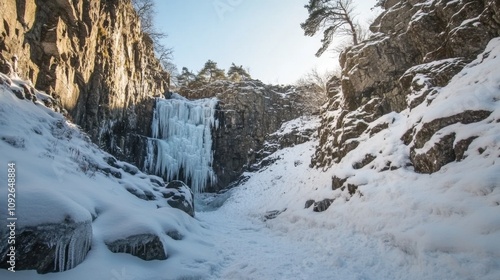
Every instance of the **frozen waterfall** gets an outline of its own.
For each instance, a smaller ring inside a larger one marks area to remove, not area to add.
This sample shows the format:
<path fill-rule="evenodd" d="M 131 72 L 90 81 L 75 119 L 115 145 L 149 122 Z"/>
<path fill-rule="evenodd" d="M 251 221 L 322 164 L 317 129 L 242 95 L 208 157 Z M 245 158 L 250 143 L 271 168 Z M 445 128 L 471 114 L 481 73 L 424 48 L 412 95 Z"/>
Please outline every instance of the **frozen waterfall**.
<path fill-rule="evenodd" d="M 148 139 L 147 155 L 144 166 L 150 172 L 163 177 L 168 181 L 176 179 L 184 180 L 192 189 L 196 193 L 202 192 L 208 183 L 215 183 L 216 177 L 212 167 L 213 155 L 211 130 L 218 127 L 218 122 L 215 118 L 215 113 L 217 102 L 217 98 L 203 99 L 191 101 L 175 94 L 172 99 L 157 99 L 152 124 L 152 138 Z"/>

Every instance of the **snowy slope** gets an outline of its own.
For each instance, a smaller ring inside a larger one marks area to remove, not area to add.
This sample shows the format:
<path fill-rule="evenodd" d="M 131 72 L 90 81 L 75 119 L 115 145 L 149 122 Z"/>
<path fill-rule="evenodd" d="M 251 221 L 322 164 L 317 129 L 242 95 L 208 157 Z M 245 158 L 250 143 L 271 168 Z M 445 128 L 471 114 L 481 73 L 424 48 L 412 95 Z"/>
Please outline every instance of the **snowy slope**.
<path fill-rule="evenodd" d="M 7 200 L 7 163 L 14 162 L 16 166 L 17 192 L 17 223 L 18 227 L 51 223 L 59 223 L 68 217 L 76 221 L 92 218 L 92 240 L 91 249 L 85 260 L 75 268 L 65 272 L 39 275 L 34 271 L 19 271 L 12 273 L 6 270 L 0 270 L 0 279 L 175 279 L 184 275 L 206 274 L 212 265 L 205 261 L 213 258 L 209 245 L 203 241 L 204 230 L 202 224 L 185 213 L 168 205 L 162 195 L 160 186 L 154 182 L 164 182 L 159 178 L 141 173 L 135 167 L 119 161 L 114 164 L 117 168 L 109 165 L 106 160 L 110 155 L 103 152 L 90 142 L 87 136 L 57 113 L 45 107 L 38 101 L 35 105 L 32 101 L 18 99 L 11 91 L 20 89 L 24 81 L 14 80 L 11 86 L 4 84 L 0 85 L 0 150 L 2 171 L 0 177 L 3 186 L 0 190 L 1 204 L 0 212 L 2 221 L 6 222 Z M 147 262 L 128 254 L 117 254 L 110 252 L 103 242 L 145 233 L 158 235 L 165 245 L 168 256 L 167 261 L 153 261 Z M 180 241 L 172 239 L 165 233 L 173 231 L 177 232 L 183 237 Z M 38 98 L 48 98 L 38 91 Z M 198 259 L 206 260 L 198 263 L 192 261 Z M 112 174 L 121 173 L 121 179 Z M 148 197 L 146 201 L 136 196 Z M 4 225 L 1 234 L 6 234 Z"/>
<path fill-rule="evenodd" d="M 358 139 L 361 144 L 341 161 L 325 172 L 308 167 L 316 143 L 313 141 L 279 151 L 271 156 L 277 159 L 272 165 L 256 173 L 248 173 L 249 179 L 233 191 L 223 206 L 214 212 L 204 213 L 202 217 L 217 223 L 218 219 L 237 220 L 240 233 L 235 228 L 230 235 L 239 237 L 214 239 L 216 246 L 232 252 L 218 273 L 218 278 L 226 279 L 500 279 L 500 73 L 497 68 L 500 63 L 500 39 L 493 39 L 484 53 L 454 77 L 448 86 L 439 89 L 423 103 L 412 110 L 387 114 L 369 125 L 374 127 L 381 123 L 390 123 L 387 128 L 373 135 L 364 134 Z M 433 174 L 418 174 L 409 165 L 409 148 L 401 139 L 405 131 L 436 119 L 448 117 L 469 110 L 486 110 L 492 113 L 484 120 L 468 124 L 458 123 L 447 126 L 436 132 L 423 149 L 450 133 L 455 133 L 457 140 L 475 136 L 461 161 L 449 163 Z M 359 186 L 357 192 L 351 197 L 346 190 L 332 190 L 332 176 L 347 178 L 347 183 Z M 305 208 L 305 202 L 310 199 L 320 201 L 326 198 L 335 200 L 325 212 L 317 213 Z M 353 164 L 362 160 L 367 153 L 377 155 L 374 161 L 359 169 L 353 168 Z M 273 210 L 284 211 L 273 219 L 265 219 L 266 213 Z M 383 171 L 389 161 L 400 169 Z"/>
<path fill-rule="evenodd" d="M 90 144 L 81 133 L 56 114 L 42 106 L 19 100 L 4 86 L 0 86 L 0 129 L 2 161 L 14 160 L 18 167 L 19 195 L 31 203 L 19 204 L 25 209 L 22 218 L 27 223 L 62 219 L 61 213 L 43 203 L 44 213 L 36 210 L 36 199 L 42 193 L 47 201 L 56 199 L 57 205 L 67 213 L 84 219 L 94 215 L 92 248 L 86 260 L 76 268 L 63 273 L 39 275 L 32 271 L 12 273 L 0 269 L 1 279 L 291 279 L 500 279 L 500 124 L 500 73 L 496 69 L 500 62 L 500 39 L 491 42 L 486 51 L 454 78 L 449 84 L 430 97 L 432 102 L 425 102 L 411 110 L 385 115 L 371 124 L 389 123 L 388 127 L 373 135 L 362 134 L 359 146 L 326 172 L 310 168 L 309 163 L 317 144 L 315 140 L 276 152 L 274 164 L 254 173 L 247 173 L 248 180 L 229 192 L 218 196 L 201 196 L 196 220 L 177 210 L 166 207 L 159 208 L 160 200 L 146 201 L 138 199 L 126 190 L 126 186 L 157 194 L 147 175 L 122 173 L 122 180 L 93 171 L 86 163 L 106 164 L 103 159 L 106 155 Z M 429 145 L 439 140 L 439 136 L 453 132 L 461 137 L 475 136 L 461 161 L 449 163 L 433 174 L 418 174 L 409 165 L 409 148 L 401 139 L 404 133 L 419 124 L 465 111 L 478 109 L 492 111 L 488 117 L 478 122 L 466 124 L 458 123 L 442 128 L 428 141 Z M 130 255 L 110 253 L 104 244 L 106 239 L 119 237 L 126 233 L 152 232 L 160 235 L 170 229 L 175 229 L 185 237 L 179 241 L 164 239 L 170 254 L 168 260 L 146 262 Z M 347 179 L 347 183 L 359 186 L 353 197 L 346 191 L 331 189 L 333 175 Z M 326 198 L 335 200 L 326 211 L 318 213 L 304 206 L 307 200 L 321 201 Z M 363 159 L 366 154 L 377 154 L 376 158 L 364 167 L 355 170 L 352 164 Z M 389 161 L 400 169 L 382 171 Z M 5 172 L 0 174 L 0 180 L 6 181 Z M 312 120 L 311 125 L 317 125 L 317 120 Z"/>

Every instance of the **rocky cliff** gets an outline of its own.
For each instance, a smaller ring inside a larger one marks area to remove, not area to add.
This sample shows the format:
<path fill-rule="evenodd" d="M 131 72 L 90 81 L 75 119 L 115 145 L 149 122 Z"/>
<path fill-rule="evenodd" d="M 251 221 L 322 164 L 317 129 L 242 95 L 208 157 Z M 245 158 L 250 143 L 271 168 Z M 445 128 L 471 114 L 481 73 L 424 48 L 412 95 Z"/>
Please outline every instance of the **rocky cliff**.
<path fill-rule="evenodd" d="M 15 72 L 22 78 L 31 80 L 34 87 L 51 95 L 74 122 L 82 127 L 99 146 L 119 157 L 130 162 L 141 163 L 143 156 L 143 151 L 141 135 L 149 135 L 154 102 L 153 95 L 164 93 L 168 86 L 168 74 L 164 72 L 154 55 L 151 38 L 141 32 L 140 22 L 129 1 L 112 0 L 108 1 L 92 0 L 75 1 L 65 0 L 50 1 L 46 0 L 9 0 L 0 2 L 0 16 L 3 20 L 0 24 L 0 63 L 4 73 Z"/>
<path fill-rule="evenodd" d="M 391 112 L 400 112 L 404 110 L 411 110 L 421 104 L 431 104 L 433 99 L 439 94 L 439 89 L 445 85 L 483 50 L 491 39 L 500 35 L 500 2 L 492 0 L 454 1 L 441 1 L 406 0 L 402 1 L 383 1 L 385 10 L 375 21 L 370 28 L 374 35 L 368 40 L 341 53 L 342 79 L 331 79 L 329 86 L 329 102 L 323 109 L 320 133 L 320 144 L 310 165 L 324 168 L 341 161 L 344 156 L 358 146 L 362 135 L 371 136 L 391 126 L 391 120 L 375 123 L 377 119 Z M 432 173 L 451 161 L 459 160 L 473 138 L 462 139 L 457 137 L 452 133 L 433 143 L 424 155 L 420 149 L 434 136 L 440 135 L 440 130 L 451 125 L 459 123 L 468 124 L 483 120 L 489 116 L 490 111 L 475 109 L 473 104 L 469 104 L 459 112 L 425 122 L 418 120 L 411 124 L 411 129 L 401 136 L 402 141 L 409 147 L 409 165 L 414 166 L 416 172 Z M 377 155 L 368 155 L 355 166 L 361 167 L 373 160 Z M 391 166 L 389 162 L 387 168 L 398 168 L 401 166 Z"/>
<path fill-rule="evenodd" d="M 272 135 L 286 122 L 300 117 L 319 113 L 318 109 L 325 100 L 325 95 L 312 88 L 303 87 L 268 85 L 258 80 L 249 80 L 239 82 L 219 81 L 204 87 L 183 93 L 191 98 L 202 98 L 215 97 L 220 101 L 216 115 L 220 126 L 212 132 L 214 153 L 213 168 L 217 178 L 217 183 L 208 189 L 214 191 L 226 188 L 229 184 L 238 179 L 241 174 L 271 152 L 265 144 L 276 137 Z M 296 135 L 281 141 L 283 145 L 291 146 L 305 140 L 307 136 L 302 137 Z M 275 142 L 280 142 L 278 138 Z"/>

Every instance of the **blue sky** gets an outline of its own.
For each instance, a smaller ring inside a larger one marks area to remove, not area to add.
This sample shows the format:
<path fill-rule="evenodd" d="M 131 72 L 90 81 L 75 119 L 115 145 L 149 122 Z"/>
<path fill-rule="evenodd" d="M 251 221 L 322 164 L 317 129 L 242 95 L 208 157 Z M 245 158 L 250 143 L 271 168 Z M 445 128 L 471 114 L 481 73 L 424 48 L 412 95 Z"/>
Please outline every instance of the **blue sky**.
<path fill-rule="evenodd" d="M 215 60 L 220 68 L 228 69 L 232 62 L 250 69 L 250 73 L 253 77 L 268 83 L 293 83 L 312 68 L 316 68 L 321 71 L 336 68 L 338 64 L 337 59 L 332 52 L 325 52 L 321 58 L 316 58 L 314 54 L 320 46 L 321 37 L 317 36 L 312 38 L 304 36 L 299 24 L 307 19 L 307 11 L 304 6 L 309 0 L 156 0 L 157 9 L 156 20 L 157 27 L 169 35 L 164 44 L 174 48 L 174 62 L 180 69 L 185 66 L 196 73 L 208 59 Z M 376 0 L 354 0 L 361 23 L 372 16 L 370 10 Z"/>

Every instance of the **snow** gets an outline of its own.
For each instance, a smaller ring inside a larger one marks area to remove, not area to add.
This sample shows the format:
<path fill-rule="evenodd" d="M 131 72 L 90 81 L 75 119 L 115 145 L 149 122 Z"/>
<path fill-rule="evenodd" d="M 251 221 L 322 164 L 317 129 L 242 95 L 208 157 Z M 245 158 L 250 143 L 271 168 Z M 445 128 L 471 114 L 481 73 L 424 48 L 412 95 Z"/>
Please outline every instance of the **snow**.
<path fill-rule="evenodd" d="M 206 185 L 217 180 L 212 168 L 213 155 L 211 130 L 218 127 L 218 122 L 215 118 L 215 108 L 218 102 L 216 98 L 204 99 L 190 101 L 176 94 L 173 99 L 157 99 L 152 126 L 152 138 L 148 142 L 148 157 L 145 162 L 146 168 L 152 173 L 165 177 L 167 181 L 179 179 L 181 169 L 189 182 L 192 189 L 195 193 L 202 192 Z"/>
<path fill-rule="evenodd" d="M 92 223 L 91 232 L 79 231 L 64 239 L 51 241 L 55 247 L 56 268 L 65 269 L 72 268 L 85 257 L 84 261 L 74 268 L 64 272 L 39 275 L 34 271 L 17 271 L 13 273 L 0 269 L 0 279 L 127 279 L 128 275 L 136 275 L 131 279 L 161 279 L 165 277 L 176 279 L 185 275 L 202 274 L 210 270 L 211 263 L 203 262 L 191 265 L 192 260 L 214 260 L 210 245 L 203 240 L 204 230 L 201 223 L 180 210 L 170 207 L 159 190 L 159 186 L 150 182 L 159 178 L 139 172 L 134 175 L 126 171 L 135 167 L 117 160 L 116 168 L 107 164 L 106 160 L 110 155 L 100 150 L 74 125 L 66 121 L 63 116 L 45 107 L 39 102 L 18 99 L 12 92 L 12 88 L 18 88 L 22 81 L 13 78 L 11 87 L 6 84 L 0 86 L 0 165 L 6 167 L 0 174 L 0 182 L 7 183 L 7 163 L 12 162 L 16 163 L 16 229 L 34 225 L 39 228 L 66 220 Z M 147 263 L 132 255 L 111 253 L 104 243 L 137 234 L 154 234 L 160 237 L 168 251 L 169 262 L 152 261 Z M 152 194 L 155 200 L 145 201 L 130 193 L 127 187 Z M 106 168 L 121 173 L 121 179 L 106 174 L 99 168 Z M 0 218 L 6 222 L 7 204 L 1 203 Z M 167 232 L 178 232 L 184 239 L 175 240 L 168 236 Z M 7 198 L 7 187 L 1 187 L 0 197 Z M 7 228 L 3 226 L 0 230 L 3 236 Z M 1 73 L 0 79 L 10 79 Z M 85 248 L 92 247 L 87 256 Z M 125 270 L 126 276 L 120 276 Z"/>
<path fill-rule="evenodd" d="M 283 123 L 279 129 L 275 132 L 270 135 L 286 135 L 294 132 L 295 131 L 303 131 L 312 130 L 316 129 L 319 125 L 320 121 L 320 118 L 313 116 L 303 116 L 296 119 Z"/>
<path fill-rule="evenodd" d="M 39 275 L 32 271 L 12 272 L 0 270 L 1 279 L 156 279 L 488 279 L 500 279 L 500 169 L 499 165 L 500 151 L 500 72 L 496 71 L 500 61 L 500 38 L 491 41 L 486 51 L 456 76 L 448 86 L 438 89 L 431 102 L 425 102 L 411 110 L 385 115 L 369 125 L 388 123 L 387 128 L 373 135 L 363 134 L 356 149 L 326 171 L 311 169 L 308 165 L 318 143 L 314 140 L 279 151 L 270 156 L 277 159 L 273 164 L 255 173 L 245 173 L 249 180 L 221 195 L 198 195 L 196 220 L 181 211 L 160 205 L 163 200 L 147 201 L 138 199 L 125 189 L 126 184 L 157 194 L 144 173 L 137 177 L 123 172 L 122 180 L 100 174 L 82 173 L 81 162 L 90 160 L 104 165 L 103 154 L 90 144 L 70 125 L 56 126 L 61 117 L 40 106 L 16 99 L 4 86 L 0 86 L 0 131 L 2 160 L 15 160 L 18 167 L 19 196 L 40 191 L 56 195 L 63 212 L 81 212 L 83 208 L 94 216 L 92 248 L 84 262 L 73 269 L 62 273 Z M 462 111 L 478 109 L 493 111 L 487 119 L 471 124 L 457 124 L 443 128 L 441 135 L 453 131 L 460 137 L 478 136 L 471 144 L 463 160 L 450 163 L 434 174 L 417 174 L 407 165 L 409 148 L 401 142 L 401 135 L 417 124 L 452 115 Z M 146 262 L 130 255 L 110 253 L 104 242 L 139 233 L 154 233 L 161 236 L 169 255 L 168 260 Z M 351 197 L 346 191 L 331 189 L 332 176 L 348 177 L 347 183 L 359 185 L 358 192 Z M 336 199 L 326 211 L 319 213 L 303 208 L 307 199 L 320 201 L 326 198 Z M 378 156 L 375 160 L 357 171 L 351 166 L 369 153 Z M 176 230 L 183 236 L 182 241 L 169 238 L 165 233 Z M 283 212 L 273 219 L 265 219 L 266 212 L 275 210 Z M 388 161 L 400 169 L 379 172 Z M 37 211 L 34 206 L 19 219 Z M 0 172 L 0 180 L 6 182 L 5 174 Z M 71 147 L 76 147 L 79 153 L 71 152 Z"/>

